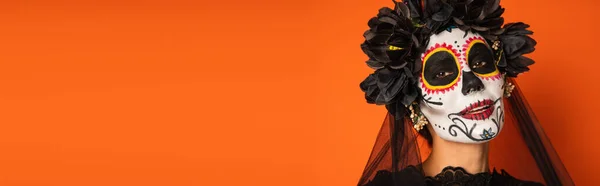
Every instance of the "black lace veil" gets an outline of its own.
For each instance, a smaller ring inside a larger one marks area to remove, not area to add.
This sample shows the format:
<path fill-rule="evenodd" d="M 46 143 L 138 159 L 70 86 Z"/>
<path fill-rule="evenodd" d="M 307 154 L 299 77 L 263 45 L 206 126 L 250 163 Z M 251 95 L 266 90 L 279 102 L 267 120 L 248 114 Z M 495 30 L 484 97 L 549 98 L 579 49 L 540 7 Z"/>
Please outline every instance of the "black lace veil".
<path fill-rule="evenodd" d="M 560 185 L 574 185 L 572 180 L 528 104 L 516 82 L 512 79 L 506 79 L 515 84 L 515 88 L 509 98 L 505 98 L 505 125 L 498 137 L 490 142 L 490 167 L 504 170 L 516 178 L 524 180 L 539 182 L 549 186 Z M 409 166 L 417 166 L 426 158 L 430 150 L 426 140 L 413 129 L 412 122 L 406 118 L 397 119 L 388 112 L 384 120 L 367 164 L 359 181 L 358 185 L 363 185 L 370 181 L 379 172 L 383 170 L 391 172 L 397 172 Z M 394 182 L 402 183 L 400 179 Z"/>
<path fill-rule="evenodd" d="M 431 151 L 430 146 L 425 138 L 428 134 L 422 130 L 419 134 L 413 127 L 413 122 L 408 118 L 409 112 L 407 106 L 420 98 L 419 89 L 416 85 L 416 79 L 421 69 L 419 56 L 429 37 L 450 26 L 458 27 L 462 30 L 480 33 L 490 43 L 494 43 L 493 51 L 497 60 L 497 66 L 506 77 L 505 81 L 512 83 L 515 87 L 510 97 L 504 98 L 505 122 L 503 129 L 495 139 L 490 141 L 489 162 L 491 168 L 505 171 L 517 179 L 540 182 L 546 185 L 575 185 L 544 132 L 534 113 L 528 104 L 514 78 L 519 74 L 529 70 L 528 66 L 535 63 L 523 54 L 534 52 L 535 40 L 528 36 L 532 34 L 525 23 L 510 23 L 505 25 L 502 16 L 504 10 L 499 4 L 499 0 L 406 0 L 402 2 L 393 1 L 395 5 L 394 9 L 383 7 L 377 15 L 369 20 L 369 29 L 364 34 L 365 42 L 360 46 L 369 57 L 367 65 L 376 71 L 367 77 L 360 86 L 368 103 L 386 106 L 388 110 L 367 163 L 358 184 L 360 186 L 370 182 L 378 174 L 398 172 L 410 166 L 417 167 L 425 160 Z M 412 185 L 394 176 L 392 185 Z"/>

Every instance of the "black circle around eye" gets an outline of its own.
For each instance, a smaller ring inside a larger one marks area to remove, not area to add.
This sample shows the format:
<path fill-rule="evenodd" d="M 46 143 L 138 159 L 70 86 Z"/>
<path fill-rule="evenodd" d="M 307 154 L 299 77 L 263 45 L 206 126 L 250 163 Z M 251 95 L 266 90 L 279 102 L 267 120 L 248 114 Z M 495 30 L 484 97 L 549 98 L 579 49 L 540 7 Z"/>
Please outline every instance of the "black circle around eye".
<path fill-rule="evenodd" d="M 468 59 L 469 67 L 470 65 L 472 71 L 478 74 L 486 74 L 494 72 L 496 69 L 492 52 L 484 43 L 475 43 L 470 49 L 468 52 Z"/>
<path fill-rule="evenodd" d="M 440 51 L 433 54 L 429 57 L 425 63 L 423 74 L 423 78 L 430 84 L 428 85 L 437 86 L 442 86 L 447 85 L 453 82 L 458 76 L 458 67 L 455 58 L 452 54 L 447 51 Z M 438 76 L 443 73 L 444 74 L 450 74 L 446 76 Z"/>

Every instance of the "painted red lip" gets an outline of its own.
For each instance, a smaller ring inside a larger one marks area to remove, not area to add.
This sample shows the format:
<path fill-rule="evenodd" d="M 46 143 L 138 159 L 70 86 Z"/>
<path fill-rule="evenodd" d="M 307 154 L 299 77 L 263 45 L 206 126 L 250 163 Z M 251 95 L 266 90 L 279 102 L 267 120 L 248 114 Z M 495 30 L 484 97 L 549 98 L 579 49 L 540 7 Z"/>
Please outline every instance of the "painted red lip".
<path fill-rule="evenodd" d="M 494 103 L 495 102 L 490 99 L 484 99 L 486 100 L 479 101 L 471 104 L 466 108 L 460 112 L 459 113 L 460 116 L 466 119 L 475 120 L 483 120 L 487 119 L 492 115 L 494 108 Z"/>

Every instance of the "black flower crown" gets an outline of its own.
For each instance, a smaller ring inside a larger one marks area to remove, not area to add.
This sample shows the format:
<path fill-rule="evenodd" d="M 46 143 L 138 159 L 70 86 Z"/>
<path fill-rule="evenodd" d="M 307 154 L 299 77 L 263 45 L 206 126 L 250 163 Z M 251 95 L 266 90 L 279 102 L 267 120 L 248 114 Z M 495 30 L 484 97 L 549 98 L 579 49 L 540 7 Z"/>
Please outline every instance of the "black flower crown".
<path fill-rule="evenodd" d="M 395 5 L 393 10 L 387 7 L 380 8 L 378 15 L 368 21 L 369 29 L 364 33 L 365 41 L 361 45 L 363 52 L 368 56 L 367 65 L 375 70 L 360 85 L 361 90 L 365 93 L 365 97 L 368 103 L 387 106 L 391 113 L 395 113 L 397 118 L 403 116 L 403 110 L 419 97 L 419 89 L 417 85 L 417 78 L 421 70 L 421 62 L 419 56 L 428 42 L 429 37 L 442 31 L 451 26 L 457 27 L 462 30 L 476 32 L 483 36 L 490 43 L 495 43 L 493 48 L 497 61 L 497 65 L 500 71 L 510 77 L 515 77 L 519 74 L 529 70 L 528 66 L 535 62 L 529 58 L 522 55 L 534 52 L 536 43 L 530 36 L 533 32 L 527 29 L 529 25 L 522 23 L 511 23 L 503 26 L 504 20 L 502 16 L 504 9 L 499 4 L 499 0 L 407 0 L 400 2 L 393 1 Z"/>

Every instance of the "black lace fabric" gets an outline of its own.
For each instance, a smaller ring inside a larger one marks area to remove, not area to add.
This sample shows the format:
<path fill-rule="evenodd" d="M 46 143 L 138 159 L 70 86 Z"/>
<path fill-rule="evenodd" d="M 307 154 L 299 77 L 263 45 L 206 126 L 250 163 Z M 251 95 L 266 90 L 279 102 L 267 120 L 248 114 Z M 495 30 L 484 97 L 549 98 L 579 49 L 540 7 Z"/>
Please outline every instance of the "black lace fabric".
<path fill-rule="evenodd" d="M 479 173 L 475 174 L 471 174 L 466 171 L 460 167 L 452 167 L 450 166 L 445 168 L 437 175 L 433 177 L 427 177 L 425 178 L 427 185 L 450 185 L 454 186 L 465 185 L 490 185 L 493 175 L 488 172 Z"/>
<path fill-rule="evenodd" d="M 394 186 L 394 183 L 399 183 L 392 180 L 397 179 L 402 180 L 402 185 L 414 185 L 437 186 L 540 186 L 544 184 L 536 182 L 520 180 L 510 175 L 506 171 L 502 170 L 499 174 L 495 169 L 491 172 L 485 172 L 474 174 L 470 174 L 462 168 L 449 166 L 443 169 L 440 173 L 435 176 L 424 176 L 419 168 L 415 166 L 409 166 L 403 170 L 394 174 L 388 171 L 379 171 L 373 180 L 369 181 L 365 186 Z"/>

